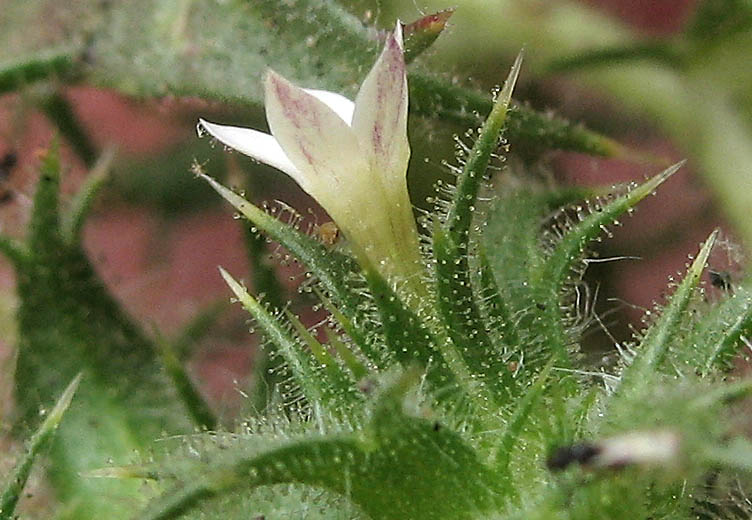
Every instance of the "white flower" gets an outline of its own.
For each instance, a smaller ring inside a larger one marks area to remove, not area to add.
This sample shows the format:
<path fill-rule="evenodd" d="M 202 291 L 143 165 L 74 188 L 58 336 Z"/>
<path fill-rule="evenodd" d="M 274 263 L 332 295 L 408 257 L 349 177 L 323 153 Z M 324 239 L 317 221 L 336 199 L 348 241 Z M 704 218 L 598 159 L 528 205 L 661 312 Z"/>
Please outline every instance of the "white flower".
<path fill-rule="evenodd" d="M 271 135 L 251 129 L 220 125 L 201 120 L 199 126 L 224 144 L 288 174 L 329 213 L 348 239 L 358 259 L 371 264 L 393 282 L 414 278 L 421 270 L 418 235 L 407 190 L 406 175 L 410 151 L 407 136 L 408 91 L 402 41 L 401 24 L 397 23 L 395 31 L 388 36 L 384 49 L 362 85 L 354 102 L 334 92 L 299 88 L 271 70 L 265 78 L 265 108 Z"/>

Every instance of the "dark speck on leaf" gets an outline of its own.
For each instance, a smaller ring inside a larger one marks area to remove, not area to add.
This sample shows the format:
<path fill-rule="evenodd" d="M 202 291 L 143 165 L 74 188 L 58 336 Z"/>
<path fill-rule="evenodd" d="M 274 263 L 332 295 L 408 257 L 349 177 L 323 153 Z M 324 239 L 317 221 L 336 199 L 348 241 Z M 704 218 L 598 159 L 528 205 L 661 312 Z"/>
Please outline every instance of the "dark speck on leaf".
<path fill-rule="evenodd" d="M 552 471 L 558 471 L 563 470 L 572 464 L 576 463 L 582 465 L 586 465 L 601 452 L 601 448 L 594 444 L 586 442 L 583 442 L 557 448 L 548 458 L 546 462 L 547 468 Z"/>
<path fill-rule="evenodd" d="M 730 290 L 732 285 L 731 276 L 729 272 L 725 271 L 716 271 L 711 269 L 708 272 L 711 284 L 715 287 L 722 290 L 726 291 Z"/>

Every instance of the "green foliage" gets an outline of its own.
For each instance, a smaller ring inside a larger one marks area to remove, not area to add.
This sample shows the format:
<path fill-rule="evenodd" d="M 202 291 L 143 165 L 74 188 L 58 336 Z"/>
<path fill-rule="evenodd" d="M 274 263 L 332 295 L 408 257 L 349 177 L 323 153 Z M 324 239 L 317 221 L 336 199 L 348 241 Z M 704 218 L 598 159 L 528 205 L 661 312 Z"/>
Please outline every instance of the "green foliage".
<path fill-rule="evenodd" d="M 718 233 L 711 235 L 658 317 L 628 345 L 617 345 L 620 361 L 613 367 L 588 366 L 577 349 L 583 333 L 596 320 L 581 278 L 587 264 L 588 248 L 682 165 L 675 165 L 643 183 L 550 213 L 572 194 L 525 189 L 503 192 L 490 210 L 486 228 L 471 226 L 480 210 L 478 196 L 491 152 L 497 148 L 502 125 L 491 122 L 482 128 L 448 200 L 439 200 L 428 264 L 435 267 L 436 287 L 418 304 L 403 301 L 369 265 L 362 266 L 366 287 L 357 286 L 358 301 L 348 303 L 346 279 L 351 281 L 359 268 L 340 254 L 328 254 L 308 237 L 281 223 L 208 177 L 209 183 L 256 227 L 307 261 L 321 294 L 337 295 L 323 301 L 347 331 L 353 322 L 377 321 L 377 329 L 366 332 L 386 355 L 376 367 L 361 348 L 350 352 L 369 373 L 365 378 L 350 378 L 341 345 L 361 346 L 345 334 L 328 348 L 288 314 L 292 326 L 283 325 L 225 272 L 229 285 L 286 362 L 300 394 L 284 391 L 303 414 L 303 424 L 287 426 L 292 434 L 264 446 L 255 440 L 265 427 L 242 433 L 221 457 L 206 447 L 206 463 L 197 467 L 177 457 L 177 468 L 159 477 L 174 486 L 144 512 L 146 519 L 169 519 L 201 511 L 202 518 L 220 517 L 223 511 L 210 507 L 223 495 L 281 484 L 322 488 L 339 495 L 370 518 L 630 518 L 659 514 L 689 519 L 710 470 L 730 477 L 745 469 L 750 454 L 743 437 L 734 436 L 729 404 L 750 392 L 749 382 L 720 387 L 706 367 L 722 340 L 726 357 L 743 345 L 742 326 L 722 331 L 721 321 L 731 313 L 746 325 L 747 315 L 737 307 L 706 313 L 697 307 L 712 306 L 697 297 L 699 280 Z M 502 122 L 513 79 L 492 112 Z M 681 353 L 714 335 L 721 336 L 690 358 Z M 257 495 L 255 510 L 268 510 L 265 499 Z M 690 490 L 677 500 L 677 487 Z M 601 370 L 602 379 L 586 377 Z"/>
<path fill-rule="evenodd" d="M 15 267 L 20 302 L 17 315 L 19 340 L 15 382 L 19 413 L 18 430 L 36 423 L 40 404 L 54 399 L 79 372 L 85 374 L 74 403 L 51 446 L 52 471 L 50 475 L 59 491 L 61 499 L 70 503 L 66 515 L 71 518 L 92 518 L 96 517 L 123 518 L 128 512 L 119 502 L 138 504 L 144 500 L 138 484 L 126 482 L 82 479 L 80 473 L 101 467 L 109 460 L 121 464 L 139 461 L 153 441 L 165 431 L 183 431 L 187 425 L 178 401 L 173 395 L 156 362 L 155 347 L 120 309 L 99 280 L 82 249 L 80 241 L 80 222 L 96 185 L 101 185 L 100 175 L 94 174 L 72 206 L 72 213 L 60 214 L 58 197 L 60 168 L 57 151 L 54 147 L 43 160 L 27 238 L 23 245 L 6 242 L 6 250 Z"/>
<path fill-rule="evenodd" d="M 58 426 L 74 395 L 81 378 L 80 373 L 66 388 L 51 411 L 47 414 L 44 421 L 28 441 L 26 452 L 18 462 L 15 468 L 8 478 L 3 491 L 0 495 L 0 520 L 8 520 L 14 518 L 14 511 L 31 471 L 32 466 L 36 458 L 49 442 Z"/>
<path fill-rule="evenodd" d="M 577 190 L 544 189 L 507 171 L 496 188 L 487 184 L 495 156 L 505 153 L 508 140 L 539 149 L 563 148 L 610 156 L 624 151 L 611 140 L 512 103 L 511 94 L 520 66 L 519 57 L 496 100 L 447 82 L 415 64 L 409 79 L 412 109 L 419 114 L 446 117 L 474 125 L 482 115 L 489 115 L 456 167 L 456 185 L 439 193 L 435 208 L 425 219 L 425 279 L 389 282 L 363 259 L 355 260 L 345 244 L 333 249 L 253 204 L 196 167 L 196 172 L 246 220 L 254 239 L 260 234 L 280 244 L 308 269 L 305 287 L 330 314 L 319 328 L 309 329 L 277 298 L 256 298 L 224 268 L 220 273 L 266 340 L 277 377 L 264 409 L 225 432 L 184 369 L 186 345 L 198 334 L 193 326 L 175 341 L 149 339 L 122 311 L 99 280 L 81 247 L 81 228 L 111 157 L 94 162 L 94 153 L 61 97 L 48 98 L 47 112 L 94 171 L 67 211 L 59 211 L 60 166 L 55 146 L 43 160 L 27 238 L 22 244 L 0 236 L 0 248 L 16 269 L 18 289 L 17 433 L 38 422 L 39 404 L 64 396 L 31 438 L 27 451 L 0 498 L 0 518 L 11 517 L 32 463 L 46 443 L 50 444 L 49 477 L 62 504 L 58 518 L 214 519 L 271 517 L 406 519 L 732 518 L 752 514 L 745 494 L 752 469 L 752 445 L 735 410 L 752 391 L 749 380 L 729 381 L 729 366 L 746 344 L 752 327 L 752 288 L 748 279 L 714 299 L 706 297 L 700 279 L 719 232 L 710 235 L 669 298 L 650 312 L 644 328 L 596 363 L 580 350 L 584 334 L 601 320 L 583 277 L 593 245 L 682 166 L 678 163 L 646 181 L 581 201 Z M 308 0 L 201 3 L 166 0 L 152 12 L 142 0 L 95 8 L 102 19 L 88 37 L 86 51 L 34 57 L 0 68 L 0 89 L 17 89 L 40 79 L 76 77 L 144 97 L 169 92 L 257 105 L 261 98 L 260 79 L 268 63 L 304 84 L 351 93 L 378 49 L 381 36 L 331 0 Z M 735 35 L 747 29 L 746 20 L 728 17 L 733 2 L 709 2 L 688 32 L 716 37 L 701 24 L 720 20 Z M 427 48 L 443 27 L 443 20 L 413 23 L 407 39 L 411 59 Z M 589 56 L 564 68 L 653 55 L 660 45 Z M 50 437 L 70 401 L 80 373 L 84 374 L 78 393 L 54 439 Z M 165 439 L 163 452 L 152 452 L 157 438 Z M 143 31 L 130 31 L 137 18 Z"/>
<path fill-rule="evenodd" d="M 341 92 L 351 97 L 375 58 L 382 41 L 379 31 L 367 26 L 332 0 L 326 0 L 194 2 L 187 0 L 164 0 L 155 5 L 149 0 L 107 4 L 92 0 L 82 1 L 70 6 L 62 37 L 54 48 L 44 38 L 30 49 L 14 49 L 14 45 L 34 12 L 53 8 L 54 2 L 34 0 L 23 13 L 10 13 L 0 27 L 0 47 L 11 53 L 29 53 L 24 59 L 10 61 L 0 68 L 0 92 L 16 89 L 43 79 L 81 80 L 138 97 L 169 95 L 196 96 L 258 107 L 263 101 L 262 79 L 268 66 L 303 85 Z M 624 150 L 610 139 L 563 120 L 539 113 L 525 106 L 517 106 L 510 115 L 509 134 L 539 148 L 559 148 L 609 156 L 623 154 Z M 479 123 L 479 114 L 488 114 L 492 105 L 485 96 L 465 87 L 456 85 L 416 65 L 411 71 L 411 110 L 427 117 L 451 117 L 466 125 Z M 416 22 L 407 48 L 410 60 L 427 48 L 443 29 L 441 12 L 433 24 Z M 64 44 L 67 52 L 57 50 Z"/>

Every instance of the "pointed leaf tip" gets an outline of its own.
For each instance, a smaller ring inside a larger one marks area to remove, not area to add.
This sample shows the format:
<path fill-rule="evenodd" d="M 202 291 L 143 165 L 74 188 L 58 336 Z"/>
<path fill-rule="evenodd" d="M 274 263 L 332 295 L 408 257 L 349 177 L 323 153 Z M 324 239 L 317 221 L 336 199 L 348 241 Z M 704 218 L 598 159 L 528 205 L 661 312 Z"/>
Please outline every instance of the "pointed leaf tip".
<path fill-rule="evenodd" d="M 236 296 L 240 299 L 246 291 L 245 290 L 240 283 L 235 280 L 223 267 L 219 266 L 218 265 L 218 269 L 222 277 Z"/>
<path fill-rule="evenodd" d="M 658 185 L 664 181 L 670 177 L 680 169 L 687 163 L 686 158 L 672 165 L 667 168 L 662 172 L 656 176 L 659 180 Z"/>
<path fill-rule="evenodd" d="M 524 57 L 524 47 L 518 54 L 512 66 L 499 96 L 498 102 L 502 103 L 507 106 L 508 106 L 511 100 L 512 93 L 516 85 L 519 75 Z"/>
<path fill-rule="evenodd" d="M 15 509 L 30 474 L 33 465 L 39 453 L 48 443 L 70 404 L 82 377 L 80 372 L 71 382 L 64 391 L 53 408 L 37 431 L 33 434 L 28 443 L 26 453 L 19 461 L 7 480 L 7 484 L 4 489 L 0 489 L 0 520 L 9 520 L 15 518 Z"/>
<path fill-rule="evenodd" d="M 656 322 L 648 329 L 640 345 L 637 356 L 632 363 L 624 370 L 618 387 L 628 393 L 653 380 L 650 376 L 662 363 L 670 346 L 670 340 L 687 322 L 691 313 L 685 313 L 693 293 L 699 282 L 719 232 L 717 227 L 703 244 L 697 256 L 689 268 L 685 277 L 679 285 Z M 672 168 L 678 169 L 680 165 L 676 165 Z"/>
<path fill-rule="evenodd" d="M 647 196 L 655 190 L 679 170 L 686 163 L 686 159 L 672 165 L 639 186 L 630 193 L 629 198 L 635 200 L 635 202 Z"/>
<path fill-rule="evenodd" d="M 450 240 L 458 245 L 460 251 L 465 248 L 473 212 L 481 182 L 487 171 L 493 153 L 499 145 L 498 141 L 505 127 L 512 92 L 518 78 L 524 54 L 521 50 L 516 58 L 499 96 L 495 99 L 493 107 L 482 127 L 464 166 L 461 174 L 457 180 L 455 194 L 446 215 L 445 224 Z"/>
<path fill-rule="evenodd" d="M 47 421 L 49 421 L 51 426 L 56 427 L 62 418 L 63 415 L 68 408 L 77 390 L 84 373 L 80 371 L 69 384 L 48 416 L 45 426 L 47 425 Z"/>

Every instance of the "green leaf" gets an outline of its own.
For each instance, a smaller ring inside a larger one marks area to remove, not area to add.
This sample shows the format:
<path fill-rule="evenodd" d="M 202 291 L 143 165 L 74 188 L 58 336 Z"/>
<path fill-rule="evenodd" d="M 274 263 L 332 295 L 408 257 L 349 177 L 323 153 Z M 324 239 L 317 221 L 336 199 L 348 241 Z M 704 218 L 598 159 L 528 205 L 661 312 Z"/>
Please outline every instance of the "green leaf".
<path fill-rule="evenodd" d="M 554 363 L 550 362 L 540 373 L 536 381 L 517 402 L 513 414 L 507 422 L 506 427 L 497 443 L 497 449 L 495 461 L 495 469 L 501 476 L 499 477 L 509 481 L 513 480 L 509 474 L 509 464 L 514 455 L 513 451 L 524 428 L 528 423 L 530 414 L 533 408 L 538 405 L 545 392 L 545 386 Z"/>
<path fill-rule="evenodd" d="M 97 153 L 86 131 L 79 122 L 70 104 L 61 92 L 54 92 L 48 96 L 41 102 L 40 107 L 47 117 L 57 128 L 60 133 L 87 167 L 92 167 L 96 161 Z"/>
<path fill-rule="evenodd" d="M 495 349 L 483 322 L 471 279 L 469 263 L 470 245 L 470 228 L 477 203 L 478 194 L 493 153 L 498 147 L 513 89 L 520 71 L 522 56 L 520 52 L 513 66 L 492 111 L 481 129 L 478 137 L 469 153 L 459 177 L 443 223 L 434 225 L 433 242 L 436 274 L 437 307 L 442 316 L 446 330 L 470 370 L 476 374 L 484 374 L 486 381 L 499 403 L 509 398 L 513 380 L 500 351 Z"/>
<path fill-rule="evenodd" d="M 79 388 L 76 403 L 71 407 L 52 444 L 50 477 L 61 500 L 70 502 L 70 518 L 124 518 L 131 504 L 138 504 L 144 497 L 135 483 L 93 481 L 81 478 L 80 474 L 109 460 L 123 465 L 146 451 L 154 439 L 165 432 L 175 432 L 187 425 L 183 411 L 159 369 L 153 345 L 122 311 L 101 283 L 78 242 L 68 243 L 63 237 L 58 209 L 59 169 L 57 151 L 53 148 L 43 160 L 27 237 L 28 256 L 24 262 L 16 263 L 17 293 L 20 301 L 17 315 L 19 340 L 15 385 L 20 420 L 16 429 L 36 423 L 39 403 L 54 399 L 80 371 L 86 375 Z"/>
<path fill-rule="evenodd" d="M 149 509 L 137 518 L 145 520 L 164 520 L 176 518 L 210 497 L 276 483 L 299 483 L 331 490 L 346 496 L 374 520 L 409 518 L 413 520 L 434 519 L 469 519 L 491 507 L 498 498 L 492 473 L 480 463 L 475 453 L 460 436 L 438 423 L 406 415 L 403 411 L 405 396 L 417 384 L 420 373 L 411 370 L 385 389 L 374 404 L 370 422 L 360 431 L 347 434 L 324 436 L 312 435 L 254 455 L 238 458 L 228 465 L 190 471 L 189 481 L 176 487 L 152 504 Z"/>
<path fill-rule="evenodd" d="M 547 66 L 548 71 L 554 73 L 578 71 L 582 69 L 601 67 L 617 66 L 634 61 L 650 61 L 657 62 L 678 68 L 683 65 L 686 57 L 674 43 L 666 41 L 657 40 L 635 43 L 624 46 L 609 47 L 585 51 L 569 57 L 558 58 Z"/>
<path fill-rule="evenodd" d="M 624 147 L 615 141 L 560 118 L 537 112 L 526 106 L 513 104 L 509 111 L 506 132 L 507 138 L 516 145 L 540 152 L 551 149 L 569 150 L 598 156 L 615 157 L 627 156 L 628 152 Z M 414 113 L 435 118 L 451 120 L 463 125 L 477 125 L 491 112 L 493 104 L 487 95 L 449 83 L 433 74 L 414 67 L 408 74 L 408 83 L 411 109 Z"/>
<path fill-rule="evenodd" d="M 349 345 L 345 344 L 336 332 L 329 328 L 326 328 L 327 335 L 329 340 L 329 346 L 335 350 L 346 366 L 356 381 L 359 381 L 368 375 L 368 370 L 352 351 Z"/>
<path fill-rule="evenodd" d="M 187 359 L 192 349 L 209 331 L 211 326 L 227 306 L 223 301 L 208 306 L 192 317 L 188 324 L 184 326 L 176 338 L 168 341 L 160 337 L 157 338 L 157 346 L 161 361 L 166 373 L 171 380 L 180 398 L 194 422 L 199 427 L 206 430 L 213 430 L 217 428 L 218 420 L 192 379 L 187 369 Z"/>
<path fill-rule="evenodd" d="M 180 398 L 194 422 L 199 427 L 205 430 L 215 430 L 219 422 L 187 372 L 185 363 L 180 360 L 176 351 L 169 342 L 162 340 L 158 344 L 161 361 L 166 373 L 172 382 Z"/>
<path fill-rule="evenodd" d="M 691 298 L 698 283 L 718 234 L 716 229 L 704 243 L 698 255 L 689 268 L 687 274 L 672 296 L 668 304 L 664 309 L 657 321 L 650 326 L 642 339 L 634 359 L 623 371 L 617 391 L 628 392 L 638 392 L 650 381 L 653 374 L 658 372 L 674 337 L 687 325 L 691 316 L 686 311 L 689 306 Z"/>
<path fill-rule="evenodd" d="M 18 90 L 37 81 L 54 78 L 67 78 L 73 72 L 76 61 L 74 54 L 75 50 L 68 46 L 57 48 L 53 48 L 26 56 L 16 57 L 11 61 L 0 64 L 0 94 Z"/>
<path fill-rule="evenodd" d="M 81 238 L 81 233 L 86 219 L 97 195 L 109 177 L 110 169 L 115 156 L 115 148 L 108 148 L 97 160 L 71 202 L 68 210 L 63 217 L 61 224 L 61 233 L 65 242 L 71 244 L 79 242 Z"/>
<path fill-rule="evenodd" d="M 272 247 L 267 241 L 266 237 L 246 221 L 243 225 L 245 241 L 251 268 L 251 281 L 256 293 L 263 296 L 265 302 L 271 309 L 283 309 L 287 300 L 286 291 L 278 278 L 274 263 L 271 260 L 273 256 Z M 281 358 L 271 356 L 267 350 L 261 349 L 254 358 L 252 379 L 254 383 L 250 400 L 250 407 L 259 410 L 263 410 L 271 403 L 275 390 L 280 388 L 282 384 L 281 378 L 284 374 L 284 368 L 279 365 Z M 258 181 L 252 176 L 246 176 L 245 185 L 251 193 L 255 193 L 255 185 Z"/>
<path fill-rule="evenodd" d="M 580 262 L 588 244 L 604 233 L 608 226 L 614 225 L 618 218 L 636 206 L 639 202 L 652 193 L 665 181 L 683 166 L 684 162 L 680 162 L 670 167 L 634 189 L 610 202 L 596 202 L 591 209 L 580 206 L 576 207 L 578 221 L 562 230 L 565 234 L 553 247 L 540 271 L 536 282 L 552 293 L 558 291 L 564 284 L 566 279 L 576 264 Z M 558 303 L 558 296 L 551 302 Z"/>
<path fill-rule="evenodd" d="M 478 137 L 469 153 L 455 186 L 456 190 L 449 207 L 443 227 L 449 241 L 458 245 L 466 255 L 469 239 L 469 231 L 480 188 L 486 176 L 489 163 L 493 154 L 499 146 L 499 140 L 506 121 L 512 94 L 521 68 L 524 53 L 520 52 L 513 65 L 501 91 L 479 133 Z"/>
<path fill-rule="evenodd" d="M 747 0 L 701 0 L 695 12 L 694 17 L 688 25 L 685 34 L 692 40 L 705 43 L 716 43 L 730 38 L 740 33 L 752 30 L 752 3 Z"/>
<path fill-rule="evenodd" d="M 507 346 L 520 344 L 509 303 L 505 300 L 501 289 L 498 285 L 489 264 L 483 243 L 481 243 L 477 251 L 480 275 L 480 295 L 481 309 L 484 314 L 488 329 L 500 338 L 500 343 Z"/>
<path fill-rule="evenodd" d="M 731 368 L 734 358 L 744 346 L 744 338 L 752 335 L 752 293 L 746 284 L 734 289 L 734 293 L 719 304 L 712 306 L 695 327 L 687 341 L 693 348 L 677 352 L 675 356 L 680 358 L 679 362 L 684 361 L 689 363 L 702 373 L 708 375 L 717 369 L 727 370 Z"/>
<path fill-rule="evenodd" d="M 314 411 L 322 411 L 343 418 L 350 416 L 357 411 L 360 398 L 351 382 L 321 347 L 317 345 L 319 357 L 323 356 L 329 361 L 322 367 L 315 354 L 310 353 L 303 349 L 300 343 L 282 324 L 279 316 L 274 316 L 247 292 L 245 288 L 223 269 L 219 268 L 222 276 L 242 305 L 254 318 L 276 350 L 285 360 L 290 371 L 301 391 Z M 284 396 L 289 401 L 294 397 L 294 389 Z M 309 341 L 317 341 L 309 334 L 306 338 Z"/>
<path fill-rule="evenodd" d="M 201 177 L 209 183 L 212 187 L 218 193 L 255 226 L 262 231 L 270 238 L 278 242 L 288 249 L 293 255 L 306 265 L 327 292 L 339 309 L 348 320 L 348 333 L 368 359 L 380 366 L 384 366 L 388 358 L 380 344 L 380 339 L 376 332 L 370 327 L 366 316 L 368 309 L 363 299 L 356 294 L 348 280 L 358 269 L 354 261 L 348 257 L 332 252 L 316 240 L 277 220 L 208 176 L 202 174 Z"/>
<path fill-rule="evenodd" d="M 147 0 L 115 3 L 106 9 L 93 0 L 76 4 L 60 33 L 67 35 L 87 34 L 86 61 L 74 58 L 78 53 L 64 53 L 59 63 L 41 54 L 8 67 L 6 90 L 15 89 L 27 81 L 48 78 L 59 68 L 94 85 L 116 89 L 123 93 L 144 97 L 169 95 L 192 96 L 258 106 L 263 102 L 262 78 L 266 69 L 271 67 L 302 86 L 337 91 L 352 98 L 378 53 L 380 45 L 379 34 L 332 0 L 296 0 L 292 2 L 262 0 L 209 3 L 180 0 L 160 2 L 156 7 Z M 614 141 L 563 120 L 539 113 L 525 106 L 517 106 L 510 113 L 509 138 L 536 148 L 556 148 L 609 156 L 621 154 L 624 150 Z M 452 83 L 425 70 L 416 69 L 409 72 L 411 111 L 431 118 L 452 118 L 466 125 L 474 125 L 493 108 L 486 95 Z M 22 23 L 8 24 L 9 40 L 26 39 L 19 35 L 33 18 L 25 15 Z M 38 0 L 29 11 L 43 12 L 53 4 Z M 412 42 L 407 51 L 412 53 Z"/>
<path fill-rule="evenodd" d="M 536 190 L 520 189 L 502 193 L 489 214 L 488 221 L 480 246 L 483 252 L 481 257 L 486 257 L 499 293 L 494 298 L 500 305 L 500 330 L 509 347 L 513 349 L 513 359 L 520 362 L 518 377 L 525 381 L 530 381 L 532 377 L 548 360 L 550 350 L 539 330 L 540 310 L 535 291 L 531 290 L 531 276 L 542 267 L 545 256 L 540 244 L 541 230 L 545 215 L 551 211 L 550 195 Z"/>
<path fill-rule="evenodd" d="M 78 387 L 81 377 L 80 372 L 66 388 L 51 411 L 47 415 L 44 421 L 30 439 L 26 447 L 26 452 L 10 474 L 5 487 L 0 496 L 0 520 L 10 520 L 14 518 L 15 508 L 31 471 L 32 466 L 40 452 L 47 446 L 67 410 Z"/>
<path fill-rule="evenodd" d="M 354 401 L 358 401 L 359 395 L 354 394 L 355 380 L 349 377 L 325 346 L 321 344 L 301 322 L 295 315 L 286 310 L 285 314 L 298 334 L 303 340 L 321 369 L 326 373 L 325 384 L 329 384 L 343 394 L 352 396 Z"/>
<path fill-rule="evenodd" d="M 488 386 L 495 398 L 496 406 L 506 402 L 514 392 L 515 382 L 503 356 L 504 352 L 494 346 L 476 303 L 477 297 L 471 285 L 467 257 L 440 227 L 435 226 L 432 244 L 435 257 L 437 308 L 447 333 L 470 371 L 478 376 L 483 375 L 484 384 Z"/>
<path fill-rule="evenodd" d="M 532 273 L 539 269 L 544 260 L 544 253 L 540 246 L 540 238 L 544 216 L 553 209 L 549 203 L 548 195 L 539 190 L 517 189 L 501 193 L 489 213 L 481 245 L 500 291 L 510 306 L 511 314 L 529 306 L 530 292 L 527 286 Z"/>
<path fill-rule="evenodd" d="M 457 367 L 463 363 L 453 352 L 454 346 L 450 344 L 447 337 L 444 342 L 433 333 L 412 309 L 407 306 L 379 273 L 374 268 L 366 268 L 365 272 L 371 294 L 379 313 L 381 326 L 389 353 L 404 369 L 417 363 L 421 367 L 428 370 L 427 377 L 437 388 L 453 387 L 458 373 L 464 374 L 465 370 Z"/>
<path fill-rule="evenodd" d="M 0 235 L 0 253 L 4 255 L 7 259 L 13 263 L 14 267 L 24 263 L 28 260 L 29 253 L 26 249 L 25 245 L 14 239 L 8 236 Z"/>
<path fill-rule="evenodd" d="M 575 208 L 577 220 L 572 224 L 567 219 L 561 225 L 557 222 L 554 226 L 563 226 L 563 229 L 555 229 L 552 233 L 563 233 L 562 238 L 556 238 L 551 251 L 537 272 L 533 273 L 531 280 L 537 291 L 536 305 L 542 306 L 540 326 L 541 334 L 547 337 L 547 343 L 552 353 L 565 363 L 569 362 L 565 331 L 567 327 L 576 326 L 575 318 L 567 317 L 562 309 L 562 291 L 582 260 L 588 244 L 607 230 L 607 226 L 614 225 L 619 217 L 631 210 L 636 204 L 651 193 L 681 167 L 684 163 L 679 163 L 670 167 L 641 185 L 610 202 L 597 202 L 587 208 L 579 205 Z"/>

